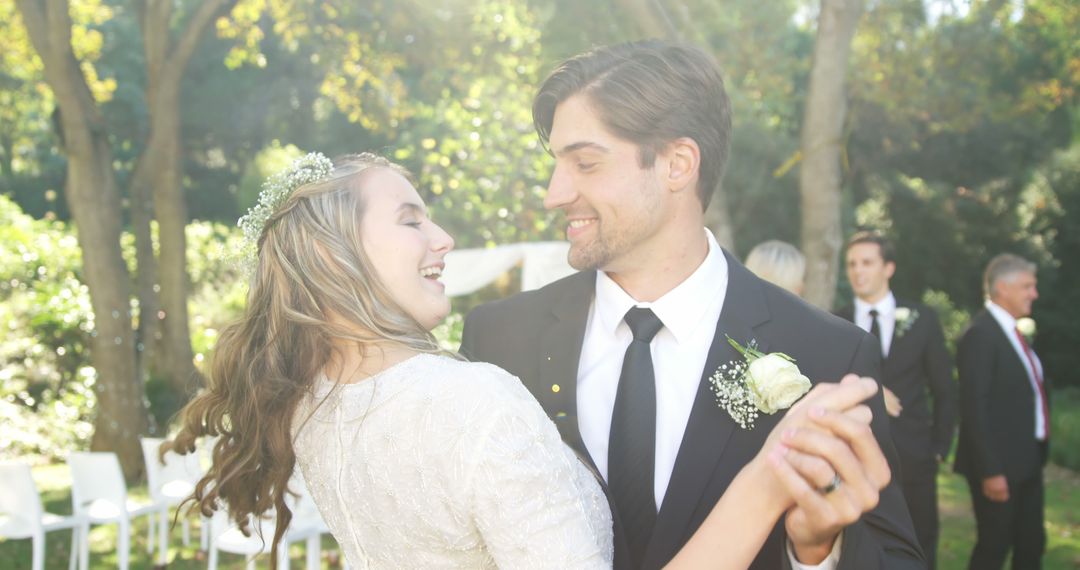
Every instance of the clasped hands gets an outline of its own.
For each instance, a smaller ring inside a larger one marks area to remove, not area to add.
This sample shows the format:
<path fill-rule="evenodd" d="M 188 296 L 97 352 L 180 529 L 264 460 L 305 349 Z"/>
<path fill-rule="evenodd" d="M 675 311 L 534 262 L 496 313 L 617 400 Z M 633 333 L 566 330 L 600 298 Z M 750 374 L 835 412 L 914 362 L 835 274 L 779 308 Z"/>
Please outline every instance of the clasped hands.
<path fill-rule="evenodd" d="M 796 558 L 802 564 L 818 564 L 828 556 L 840 532 L 878 504 L 879 492 L 891 480 L 891 470 L 871 429 L 872 412 L 863 402 L 876 393 L 879 385 L 871 379 L 849 374 L 839 383 L 819 383 L 789 410 L 773 430 L 754 461 L 765 463 L 768 483 L 772 485 L 786 515 L 785 528 Z"/>

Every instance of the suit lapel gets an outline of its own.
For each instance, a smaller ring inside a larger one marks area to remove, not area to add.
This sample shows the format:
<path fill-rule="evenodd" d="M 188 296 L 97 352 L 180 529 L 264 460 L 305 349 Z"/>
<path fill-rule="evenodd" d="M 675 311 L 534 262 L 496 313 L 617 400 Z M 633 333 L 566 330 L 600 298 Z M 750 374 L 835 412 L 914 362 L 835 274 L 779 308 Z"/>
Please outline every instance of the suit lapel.
<path fill-rule="evenodd" d="M 595 290 L 595 271 L 585 271 L 577 274 L 550 307 L 550 320 L 540 336 L 539 390 L 545 395 L 541 400 L 548 414 L 555 422 L 564 440 L 595 470 L 592 459 L 583 443 L 578 426 L 576 403 L 576 387 L 579 363 L 589 312 Z"/>
<path fill-rule="evenodd" d="M 769 319 L 769 312 L 759 281 L 725 250 L 729 275 L 727 291 L 712 343 L 663 503 L 658 514 L 655 530 L 646 553 L 644 567 L 659 567 L 683 543 L 693 516 L 708 485 L 738 426 L 727 413 L 718 406 L 708 380 L 720 365 L 742 358 L 727 340 L 728 336 L 743 345 L 755 339 L 760 350 L 768 351 L 767 340 L 755 337 L 754 328 Z M 751 434 L 763 429 L 767 435 L 770 416 L 759 416 L 757 428 Z"/>
<path fill-rule="evenodd" d="M 854 304 L 850 305 L 847 305 L 843 307 L 834 314 L 854 324 Z"/>

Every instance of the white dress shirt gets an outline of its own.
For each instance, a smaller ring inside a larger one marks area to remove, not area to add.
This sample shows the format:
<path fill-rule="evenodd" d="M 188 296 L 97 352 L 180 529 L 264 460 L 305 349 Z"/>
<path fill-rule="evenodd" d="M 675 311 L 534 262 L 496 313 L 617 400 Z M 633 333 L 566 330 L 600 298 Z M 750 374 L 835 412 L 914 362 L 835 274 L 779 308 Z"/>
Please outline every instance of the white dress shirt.
<path fill-rule="evenodd" d="M 638 303 L 602 271 L 597 272 L 596 292 L 587 323 L 578 371 L 577 392 L 578 419 L 581 436 L 601 476 L 608 480 L 608 449 L 611 421 L 624 355 L 632 339 L 631 331 L 623 319 L 627 311 L 634 306 L 650 308 L 664 325 L 650 344 L 656 384 L 656 442 L 654 492 L 657 509 L 662 504 L 689 417 L 700 383 L 726 293 L 728 274 L 726 258 L 712 234 L 708 233 L 709 250 L 705 260 L 687 279 L 653 303 Z"/>
<path fill-rule="evenodd" d="M 656 423 L 654 495 L 658 511 L 662 504 L 703 374 L 705 365 L 725 299 L 728 282 L 728 264 L 723 252 L 710 231 L 705 229 L 709 248 L 705 260 L 688 278 L 653 303 L 638 302 L 602 271 L 597 272 L 595 296 L 589 313 L 579 365 L 576 397 L 579 433 L 601 476 L 608 481 L 608 450 L 612 415 L 625 352 L 633 338 L 623 318 L 629 309 L 636 306 L 651 309 L 664 325 L 650 343 L 656 386 Z M 838 538 L 829 557 L 819 565 L 809 566 L 798 563 L 788 545 L 788 554 L 794 570 L 830 570 L 837 567 L 841 542 Z"/>
<path fill-rule="evenodd" d="M 878 313 L 877 319 L 881 336 L 880 340 L 881 352 L 883 358 L 887 357 L 890 351 L 892 338 L 895 327 L 896 299 L 890 290 L 885 297 L 872 305 L 856 297 L 854 314 L 855 324 L 869 333 L 872 325 L 870 311 L 875 308 Z"/>
<path fill-rule="evenodd" d="M 1041 362 L 1032 348 L 1030 352 L 1031 358 L 1029 359 L 1017 336 L 1016 328 L 1017 320 L 1003 308 L 987 299 L 985 306 L 988 311 L 992 315 L 1002 328 L 1025 368 L 1034 393 L 1035 413 L 1035 435 L 1037 440 L 1042 441 L 1046 440 L 1044 413 L 1042 398 L 1042 393 L 1038 385 L 1038 379 L 1044 378 Z M 1033 362 L 1037 370 L 1032 369 Z"/>

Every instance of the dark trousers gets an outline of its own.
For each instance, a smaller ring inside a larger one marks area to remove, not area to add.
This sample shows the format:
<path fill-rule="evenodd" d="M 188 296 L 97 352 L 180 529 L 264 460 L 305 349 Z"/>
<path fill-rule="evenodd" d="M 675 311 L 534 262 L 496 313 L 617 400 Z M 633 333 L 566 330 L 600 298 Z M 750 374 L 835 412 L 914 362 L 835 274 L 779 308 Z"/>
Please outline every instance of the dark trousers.
<path fill-rule="evenodd" d="M 923 551 L 928 570 L 934 570 L 936 566 L 936 556 L 939 533 L 939 519 L 937 495 L 936 470 L 925 470 L 917 475 L 905 473 L 906 478 L 902 481 L 901 485 L 918 540 Z"/>
<path fill-rule="evenodd" d="M 977 540 L 969 565 L 970 570 L 991 570 L 1003 568 L 1006 558 L 1012 549 L 1012 570 L 1037 570 L 1041 568 L 1041 561 L 1046 543 L 1046 535 L 1044 523 L 1044 491 L 1043 476 L 1040 468 L 1038 475 L 1022 481 L 1009 481 L 1009 500 L 1001 503 L 991 501 L 982 494 L 982 480 L 968 478 L 975 513 L 977 528 Z"/>

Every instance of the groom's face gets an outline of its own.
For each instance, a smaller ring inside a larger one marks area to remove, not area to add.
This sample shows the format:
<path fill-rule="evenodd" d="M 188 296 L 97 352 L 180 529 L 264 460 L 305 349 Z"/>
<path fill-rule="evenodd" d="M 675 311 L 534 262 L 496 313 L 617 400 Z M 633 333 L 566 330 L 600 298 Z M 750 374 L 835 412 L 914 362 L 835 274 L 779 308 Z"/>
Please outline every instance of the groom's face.
<path fill-rule="evenodd" d="M 569 264 L 577 270 L 597 269 L 614 272 L 636 269 L 646 258 L 651 243 L 663 225 L 665 212 L 662 185 L 655 168 L 643 168 L 640 163 L 638 146 L 611 133 L 596 114 L 585 95 L 576 95 L 557 105 L 548 144 L 555 159 L 555 166 L 545 199 L 546 209 L 563 211 L 566 218 L 567 238 L 570 243 Z"/>

